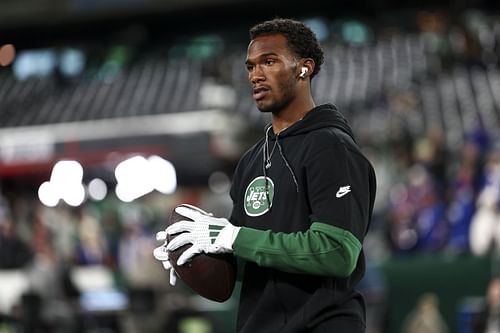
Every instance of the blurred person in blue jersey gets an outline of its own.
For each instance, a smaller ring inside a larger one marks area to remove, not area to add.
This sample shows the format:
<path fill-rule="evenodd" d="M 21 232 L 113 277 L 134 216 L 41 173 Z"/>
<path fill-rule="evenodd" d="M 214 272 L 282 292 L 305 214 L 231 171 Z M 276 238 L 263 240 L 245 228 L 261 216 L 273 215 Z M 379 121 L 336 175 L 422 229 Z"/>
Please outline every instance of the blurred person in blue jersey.
<path fill-rule="evenodd" d="M 318 74 L 324 59 L 323 51 L 313 31 L 300 21 L 278 18 L 257 24 L 250 29 L 250 41 L 245 62 L 253 98 L 259 111 L 271 114 L 271 122 L 264 130 L 264 137 L 244 154 L 236 168 L 230 193 L 234 205 L 229 219 L 205 216 L 201 214 L 187 214 L 185 218 L 195 220 L 197 232 L 178 227 L 189 223 L 176 222 L 164 231 L 161 238 L 166 240 L 166 235 L 185 232 L 156 249 L 154 253 L 167 269 L 171 268 L 167 252 L 186 244 L 193 244 L 178 260 L 178 264 L 184 264 L 197 253 L 232 253 L 244 264 L 236 331 L 241 333 L 346 332 L 365 332 L 365 300 L 356 288 L 365 271 L 365 260 L 362 243 L 370 225 L 376 189 L 375 174 L 371 164 L 363 154 L 346 119 L 333 104 L 316 105 L 311 92 L 312 79 Z M 220 230 L 213 234 L 209 232 L 214 226 Z M 175 272 L 171 271 L 171 281 L 175 281 Z"/>

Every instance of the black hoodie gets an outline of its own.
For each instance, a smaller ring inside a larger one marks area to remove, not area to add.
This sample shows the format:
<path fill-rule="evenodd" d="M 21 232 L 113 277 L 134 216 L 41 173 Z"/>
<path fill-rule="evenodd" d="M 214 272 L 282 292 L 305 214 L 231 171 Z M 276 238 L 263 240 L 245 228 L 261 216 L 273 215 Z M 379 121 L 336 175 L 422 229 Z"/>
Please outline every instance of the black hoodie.
<path fill-rule="evenodd" d="M 352 132 L 345 118 L 329 103 L 314 108 L 301 120 L 276 135 L 266 127 L 266 136 L 247 151 L 241 159 L 235 172 L 231 193 L 234 204 L 230 222 L 242 227 L 233 245 L 235 255 L 245 260 L 238 316 L 238 333 L 308 332 L 322 322 L 341 317 L 364 323 L 365 312 L 363 298 L 354 288 L 364 274 L 365 265 L 361 245 L 369 226 L 375 195 L 376 183 L 373 168 L 357 146 Z"/>

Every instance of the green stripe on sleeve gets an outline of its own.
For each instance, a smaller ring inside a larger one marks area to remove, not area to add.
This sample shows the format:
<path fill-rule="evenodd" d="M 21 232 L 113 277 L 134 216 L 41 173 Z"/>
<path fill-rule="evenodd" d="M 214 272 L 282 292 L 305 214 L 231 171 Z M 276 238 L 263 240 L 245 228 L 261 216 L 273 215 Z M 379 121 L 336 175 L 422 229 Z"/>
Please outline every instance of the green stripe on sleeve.
<path fill-rule="evenodd" d="M 234 254 L 246 260 L 254 262 L 261 266 L 273 268 L 292 273 L 311 274 L 328 276 L 347 277 L 354 271 L 362 247 L 360 242 L 350 231 L 316 221 L 306 232 L 286 233 L 278 233 L 250 228 L 242 227 L 233 245 Z"/>

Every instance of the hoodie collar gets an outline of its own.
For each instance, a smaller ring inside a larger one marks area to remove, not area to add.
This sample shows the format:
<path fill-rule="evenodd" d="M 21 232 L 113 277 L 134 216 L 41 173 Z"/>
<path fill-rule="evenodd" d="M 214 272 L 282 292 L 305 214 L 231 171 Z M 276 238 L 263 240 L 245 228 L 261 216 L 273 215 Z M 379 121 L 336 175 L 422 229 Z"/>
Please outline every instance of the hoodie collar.
<path fill-rule="evenodd" d="M 354 136 L 351 128 L 348 123 L 346 118 L 341 114 L 333 104 L 328 103 L 317 106 L 310 111 L 300 120 L 280 132 L 278 137 L 283 138 L 290 136 L 293 136 L 310 132 L 314 130 L 326 127 L 335 127 L 343 131 L 347 134 L 354 140 Z M 275 139 L 276 135 L 271 131 L 269 131 L 269 139 Z"/>

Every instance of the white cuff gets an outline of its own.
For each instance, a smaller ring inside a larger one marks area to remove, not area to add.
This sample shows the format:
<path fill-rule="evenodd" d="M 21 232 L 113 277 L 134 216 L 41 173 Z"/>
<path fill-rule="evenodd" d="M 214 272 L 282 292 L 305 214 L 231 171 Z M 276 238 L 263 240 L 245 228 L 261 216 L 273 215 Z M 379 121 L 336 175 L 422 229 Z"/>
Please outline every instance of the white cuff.
<path fill-rule="evenodd" d="M 225 227 L 224 227 L 218 236 L 213 245 L 219 248 L 220 248 L 225 252 L 232 252 L 233 250 L 232 246 L 241 228 L 242 227 L 237 227 L 230 224 L 229 224 Z"/>

